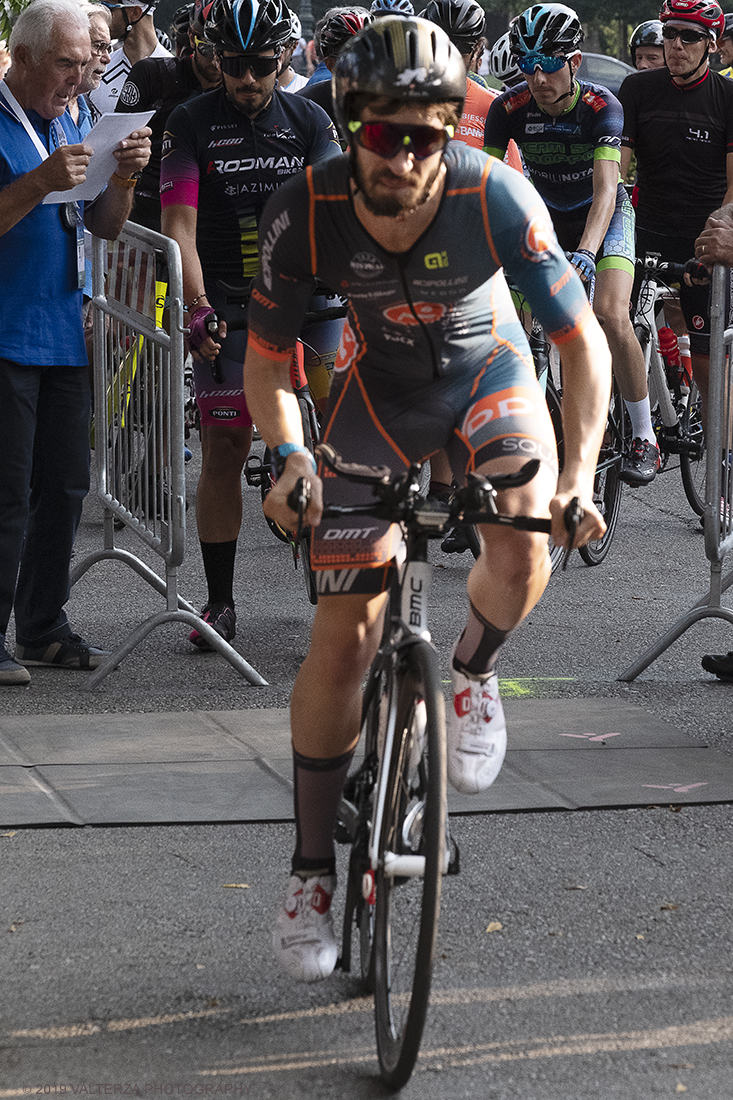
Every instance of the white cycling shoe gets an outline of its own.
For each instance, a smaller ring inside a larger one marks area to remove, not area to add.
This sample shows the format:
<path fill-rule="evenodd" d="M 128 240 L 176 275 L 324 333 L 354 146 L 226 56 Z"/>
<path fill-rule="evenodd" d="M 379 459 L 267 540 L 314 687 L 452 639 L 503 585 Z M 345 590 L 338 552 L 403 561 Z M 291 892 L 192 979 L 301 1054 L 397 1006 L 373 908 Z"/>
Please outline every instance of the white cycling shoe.
<path fill-rule="evenodd" d="M 294 874 L 290 879 L 286 897 L 277 918 L 272 938 L 274 952 L 280 963 L 290 976 L 299 981 L 312 982 L 326 978 L 333 972 L 338 956 L 338 950 L 333 928 L 331 905 L 336 883 L 336 875 L 313 876 L 304 881 Z"/>
<path fill-rule="evenodd" d="M 451 671 L 453 690 L 453 698 L 447 718 L 447 764 L 449 781 L 456 790 L 465 794 L 476 794 L 490 787 L 498 775 L 505 756 L 507 740 L 505 717 L 498 689 L 498 678 L 495 672 L 483 681 L 471 678 L 453 668 L 451 659 Z"/>

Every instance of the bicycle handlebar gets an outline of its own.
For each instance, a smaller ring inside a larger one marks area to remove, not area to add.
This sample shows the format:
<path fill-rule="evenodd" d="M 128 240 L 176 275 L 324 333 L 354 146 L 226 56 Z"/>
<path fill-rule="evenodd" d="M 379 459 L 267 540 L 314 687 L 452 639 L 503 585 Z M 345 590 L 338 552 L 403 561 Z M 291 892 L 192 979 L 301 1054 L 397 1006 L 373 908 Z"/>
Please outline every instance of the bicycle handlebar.
<path fill-rule="evenodd" d="M 644 259 L 636 258 L 636 268 L 646 275 L 657 275 L 661 280 L 673 282 L 682 282 L 687 274 L 694 279 L 710 281 L 710 274 L 704 265 L 693 258 L 682 264 L 672 262 L 662 261 L 660 255 L 656 253 L 647 253 Z"/>

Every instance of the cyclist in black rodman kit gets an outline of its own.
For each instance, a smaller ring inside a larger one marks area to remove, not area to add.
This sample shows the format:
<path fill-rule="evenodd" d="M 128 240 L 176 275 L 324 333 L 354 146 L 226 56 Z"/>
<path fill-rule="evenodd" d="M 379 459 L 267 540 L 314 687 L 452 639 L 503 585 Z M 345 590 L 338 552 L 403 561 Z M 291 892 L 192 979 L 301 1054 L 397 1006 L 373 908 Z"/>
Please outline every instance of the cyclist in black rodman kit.
<path fill-rule="evenodd" d="M 221 282 L 246 290 L 260 263 L 257 235 L 259 219 L 268 196 L 305 167 L 341 153 L 334 126 L 322 108 L 296 95 L 280 92 L 276 87 L 282 47 L 291 37 L 290 13 L 281 0 L 214 0 L 205 27 L 207 38 L 214 43 L 224 85 L 176 107 L 168 121 L 161 166 L 162 231 L 177 241 L 181 250 L 197 403 L 201 414 L 202 470 L 197 493 L 197 522 L 208 589 L 203 616 L 227 642 L 235 636 L 236 622 L 233 594 L 234 562 L 242 515 L 241 474 L 251 443 L 252 423 L 243 394 L 242 369 L 247 341 L 247 330 L 227 333 L 223 321 L 215 340 L 206 328 L 229 308 L 229 318 L 243 306 L 227 306 L 228 291 L 217 284 Z M 199 632 L 193 630 L 189 640 L 200 648 L 207 648 Z"/>

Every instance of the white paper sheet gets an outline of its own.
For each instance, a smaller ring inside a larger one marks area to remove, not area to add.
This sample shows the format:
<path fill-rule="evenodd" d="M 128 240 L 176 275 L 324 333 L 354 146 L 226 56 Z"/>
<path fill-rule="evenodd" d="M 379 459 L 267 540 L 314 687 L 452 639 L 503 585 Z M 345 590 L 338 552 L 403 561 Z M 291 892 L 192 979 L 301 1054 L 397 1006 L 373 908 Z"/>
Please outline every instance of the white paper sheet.
<path fill-rule="evenodd" d="M 84 144 L 95 150 L 87 169 L 85 181 L 72 189 L 49 193 L 42 202 L 45 204 L 56 204 L 79 200 L 92 200 L 101 192 L 118 166 L 118 162 L 113 155 L 113 151 L 121 141 L 135 131 L 145 126 L 155 113 L 154 110 L 134 113 L 110 113 L 102 115 L 98 121 L 84 139 Z"/>

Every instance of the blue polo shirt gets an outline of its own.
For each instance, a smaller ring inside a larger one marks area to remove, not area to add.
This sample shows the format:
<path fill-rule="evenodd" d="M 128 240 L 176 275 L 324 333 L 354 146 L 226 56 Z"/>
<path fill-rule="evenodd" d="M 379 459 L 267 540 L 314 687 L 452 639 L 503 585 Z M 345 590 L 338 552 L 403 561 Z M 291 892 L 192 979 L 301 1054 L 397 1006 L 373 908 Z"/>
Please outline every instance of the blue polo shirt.
<path fill-rule="evenodd" d="M 77 287 L 76 235 L 63 227 L 58 206 L 39 204 L 0 238 L 0 357 L 24 365 L 52 366 L 56 365 L 85 366 L 87 362 L 82 325 L 82 291 Z M 0 190 L 40 165 L 40 155 L 20 121 L 12 114 L 4 101 L 0 99 Z M 50 154 L 55 148 L 51 124 L 35 112 L 27 111 L 29 120 Z M 66 112 L 59 120 L 69 144 L 78 144 L 81 140 L 78 129 Z"/>

